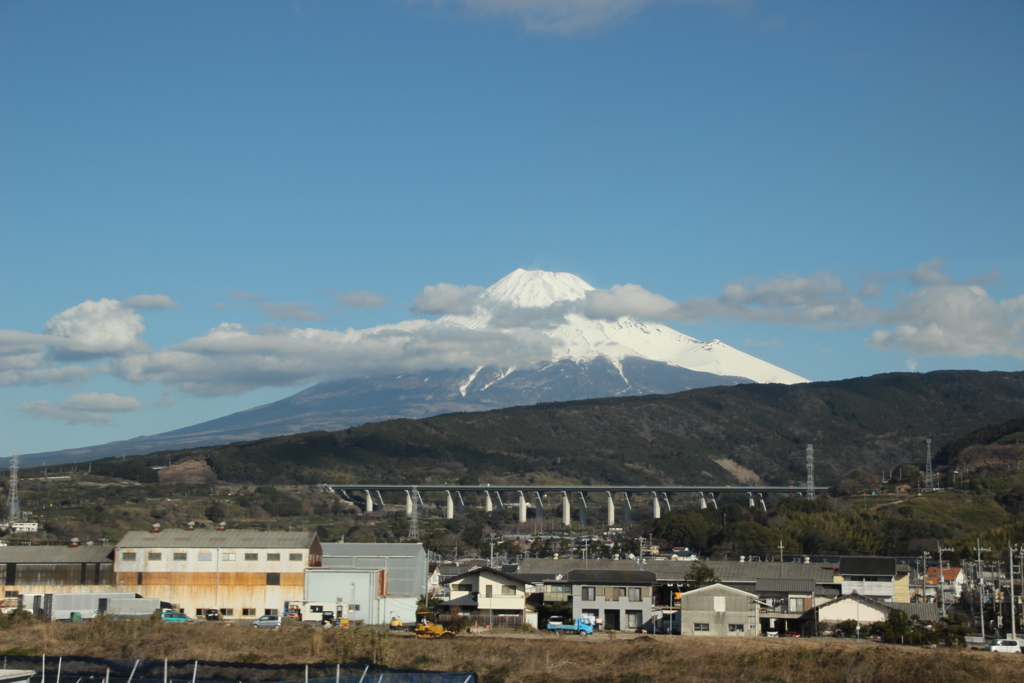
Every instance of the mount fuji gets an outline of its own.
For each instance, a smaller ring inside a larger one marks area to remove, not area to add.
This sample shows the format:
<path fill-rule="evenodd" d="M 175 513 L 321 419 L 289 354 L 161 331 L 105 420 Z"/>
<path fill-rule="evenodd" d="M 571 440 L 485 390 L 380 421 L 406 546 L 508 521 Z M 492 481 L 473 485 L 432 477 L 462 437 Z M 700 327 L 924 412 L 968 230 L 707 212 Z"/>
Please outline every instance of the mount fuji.
<path fill-rule="evenodd" d="M 50 463 L 89 460 L 104 457 L 212 445 L 314 430 L 337 430 L 365 423 L 397 418 L 417 418 L 450 412 L 478 411 L 521 405 L 592 398 L 679 392 L 695 388 L 746 383 L 798 384 L 808 380 L 717 341 L 700 341 L 660 324 L 624 317 L 611 320 L 586 316 L 587 297 L 596 290 L 581 278 L 568 273 L 518 269 L 484 290 L 475 289 L 459 311 L 433 321 L 421 320 L 416 325 L 445 331 L 462 330 L 519 339 L 538 351 L 532 361 L 501 364 L 460 366 L 457 358 L 444 369 L 345 378 L 321 382 L 286 399 L 171 432 L 103 445 L 21 457 L 23 463 L 41 460 Z"/>

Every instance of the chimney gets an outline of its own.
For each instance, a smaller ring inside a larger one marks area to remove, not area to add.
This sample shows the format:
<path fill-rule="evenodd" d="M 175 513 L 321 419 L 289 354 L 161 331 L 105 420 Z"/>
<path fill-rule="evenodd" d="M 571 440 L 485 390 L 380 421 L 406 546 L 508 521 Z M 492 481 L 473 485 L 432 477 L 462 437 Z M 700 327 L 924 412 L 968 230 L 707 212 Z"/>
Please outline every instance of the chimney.
<path fill-rule="evenodd" d="M 216 530 L 221 531 L 226 530 L 226 521 L 221 521 L 217 522 L 216 526 Z"/>
<path fill-rule="evenodd" d="M 69 543 L 69 547 L 70 547 L 74 548 L 79 546 L 79 538 L 77 537 L 72 537 Z"/>
<path fill-rule="evenodd" d="M 152 526 L 150 533 L 159 533 L 161 529 L 161 527 L 160 523 L 153 523 Z"/>
<path fill-rule="evenodd" d="M 187 521 L 185 524 L 185 529 L 188 531 L 193 531 L 195 528 L 195 522 L 193 521 Z"/>

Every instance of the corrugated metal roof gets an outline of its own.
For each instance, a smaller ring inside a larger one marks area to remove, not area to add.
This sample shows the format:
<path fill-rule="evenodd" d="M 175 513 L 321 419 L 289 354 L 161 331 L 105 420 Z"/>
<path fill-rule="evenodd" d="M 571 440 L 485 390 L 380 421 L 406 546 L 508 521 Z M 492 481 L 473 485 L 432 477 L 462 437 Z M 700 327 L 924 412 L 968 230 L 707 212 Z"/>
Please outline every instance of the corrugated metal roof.
<path fill-rule="evenodd" d="M 172 529 L 154 533 L 139 531 L 128 532 L 120 542 L 117 547 L 139 548 L 238 548 L 307 549 L 312 543 L 316 536 L 315 532 L 303 531 L 292 532 L 284 531 L 264 531 L 240 529 L 212 530 L 198 529 L 189 531 L 184 529 Z"/>
<path fill-rule="evenodd" d="M 110 546 L 81 546 L 73 548 L 68 546 L 5 546 L 0 548 L 0 563 L 93 563 L 112 562 L 114 547 Z"/>
<path fill-rule="evenodd" d="M 759 594 L 768 592 L 809 595 L 813 594 L 815 589 L 815 583 L 813 579 L 771 578 L 757 578 L 754 591 Z"/>
<path fill-rule="evenodd" d="M 886 602 L 885 605 L 891 608 L 905 612 L 910 617 L 917 616 L 919 620 L 934 622 L 938 621 L 940 617 L 938 606 L 933 603 L 902 603 Z"/>
<path fill-rule="evenodd" d="M 634 560 L 619 560 L 599 559 L 595 560 L 567 559 L 527 558 L 522 561 L 517 574 L 544 575 L 554 578 L 558 575 L 566 575 L 570 571 L 578 569 L 631 571 L 644 570 L 654 572 L 658 582 L 681 582 L 695 563 L 684 561 L 653 561 L 639 566 Z M 761 578 L 811 579 L 817 584 L 833 584 L 834 576 L 832 569 L 825 565 L 809 563 L 785 563 L 718 561 L 707 561 L 703 563 L 711 568 L 723 583 L 754 583 Z"/>
<path fill-rule="evenodd" d="M 888 557 L 850 556 L 852 557 L 841 557 L 839 569 L 841 575 L 846 576 L 862 575 L 867 576 L 884 576 L 893 577 L 896 573 L 896 557 Z"/>
<path fill-rule="evenodd" d="M 589 583 L 602 584 L 607 583 L 652 585 L 657 578 L 654 572 L 648 571 L 597 570 L 578 569 L 570 571 L 566 577 L 568 581 L 575 583 Z"/>
<path fill-rule="evenodd" d="M 425 553 L 422 544 L 417 543 L 322 543 L 323 557 L 332 557 L 375 556 L 402 557 L 413 556 Z"/>

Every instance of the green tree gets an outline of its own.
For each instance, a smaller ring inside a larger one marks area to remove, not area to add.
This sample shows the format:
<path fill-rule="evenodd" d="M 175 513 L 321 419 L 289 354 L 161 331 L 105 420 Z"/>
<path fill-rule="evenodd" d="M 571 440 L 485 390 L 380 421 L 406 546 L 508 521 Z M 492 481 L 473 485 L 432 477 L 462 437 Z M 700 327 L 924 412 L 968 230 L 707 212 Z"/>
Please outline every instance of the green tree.
<path fill-rule="evenodd" d="M 684 578 L 688 590 L 692 590 L 720 582 L 714 570 L 703 562 L 695 562 L 690 568 Z"/>

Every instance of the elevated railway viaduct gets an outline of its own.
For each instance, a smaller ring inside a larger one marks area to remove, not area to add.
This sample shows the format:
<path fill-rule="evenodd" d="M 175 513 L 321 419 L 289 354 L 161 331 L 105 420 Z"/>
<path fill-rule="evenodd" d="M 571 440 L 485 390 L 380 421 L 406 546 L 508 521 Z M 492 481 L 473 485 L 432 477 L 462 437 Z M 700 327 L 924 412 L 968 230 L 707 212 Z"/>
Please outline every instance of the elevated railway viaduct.
<path fill-rule="evenodd" d="M 544 514 L 544 494 L 557 494 L 560 498 L 562 524 L 568 527 L 571 523 L 572 501 L 578 498 L 580 524 L 587 525 L 588 500 L 592 495 L 605 495 L 605 513 L 607 526 L 613 526 L 616 520 L 616 497 L 621 495 L 624 523 L 631 524 L 632 510 L 631 497 L 650 496 L 654 518 L 661 518 L 662 510 L 671 511 L 670 494 L 698 494 L 700 508 L 718 507 L 718 497 L 724 494 L 746 495 L 750 507 L 760 506 L 765 509 L 764 496 L 768 494 L 794 495 L 812 497 L 817 493 L 824 493 L 828 487 L 764 486 L 647 486 L 625 485 L 614 486 L 552 485 L 490 485 L 424 484 L 420 485 L 400 484 L 354 484 L 350 485 L 326 485 L 336 494 L 356 502 L 361 496 L 365 512 L 372 512 L 377 504 L 384 506 L 383 493 L 405 492 L 405 515 L 412 517 L 415 506 L 423 506 L 423 492 L 444 493 L 445 518 L 450 519 L 463 512 L 467 495 L 483 502 L 484 510 L 488 512 L 508 507 L 517 509 L 520 523 L 527 520 L 528 499 L 532 504 L 536 517 L 542 519 Z"/>

